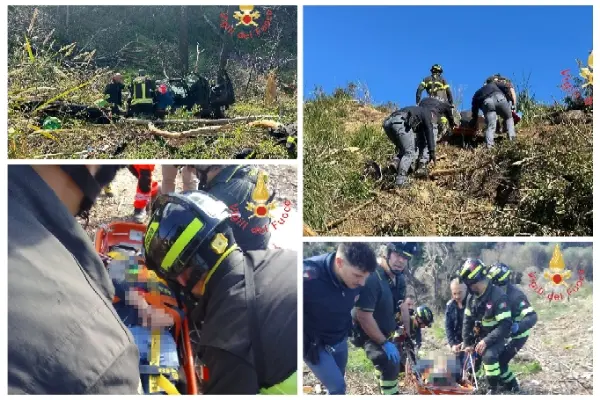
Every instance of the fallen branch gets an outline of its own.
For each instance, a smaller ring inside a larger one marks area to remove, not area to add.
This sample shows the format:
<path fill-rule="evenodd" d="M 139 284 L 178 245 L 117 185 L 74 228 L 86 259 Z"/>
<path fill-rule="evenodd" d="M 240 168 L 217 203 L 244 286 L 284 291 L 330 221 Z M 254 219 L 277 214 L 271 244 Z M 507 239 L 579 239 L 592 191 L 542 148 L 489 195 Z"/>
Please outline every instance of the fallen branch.
<path fill-rule="evenodd" d="M 268 118 L 278 118 L 275 116 L 271 116 L 266 115 L 262 116 L 258 116 L 236 117 L 224 119 L 173 119 L 157 120 L 135 119 L 125 119 L 120 122 L 124 123 L 138 125 L 142 125 L 153 124 L 157 125 L 175 123 L 185 123 L 209 125 L 225 125 L 238 122 L 245 122 Z"/>
<path fill-rule="evenodd" d="M 71 156 L 72 155 L 81 155 L 86 154 L 89 152 L 86 150 L 84 151 L 83 151 L 72 153 L 60 153 L 46 154 L 38 156 L 35 156 L 32 158 L 37 159 L 45 159 L 49 157 L 62 156 L 67 155 Z"/>
<path fill-rule="evenodd" d="M 85 129 L 81 128 L 71 128 L 69 129 L 53 129 L 55 130 L 49 129 L 39 129 L 32 132 L 32 134 L 42 134 L 49 133 L 47 134 L 58 133 L 71 133 L 82 132 L 89 133 L 89 131 Z"/>
<path fill-rule="evenodd" d="M 318 236 L 318 235 L 310 226 L 305 223 L 303 225 L 303 236 Z"/>
<path fill-rule="evenodd" d="M 428 173 L 429 177 L 442 176 L 455 174 L 467 171 L 470 168 L 463 167 L 461 168 L 454 168 L 435 170 L 434 170 Z"/>
<path fill-rule="evenodd" d="M 223 129 L 229 127 L 228 125 L 215 126 L 207 127 L 201 127 L 185 131 L 179 132 L 173 132 L 157 129 L 152 123 L 148 123 L 148 128 L 150 132 L 168 138 L 180 138 L 190 136 L 201 133 L 212 133 Z"/>
<path fill-rule="evenodd" d="M 534 160 L 534 159 L 538 158 L 537 156 L 533 156 L 531 157 L 525 158 L 523 159 L 512 163 L 511 166 L 519 166 L 527 162 Z"/>
<path fill-rule="evenodd" d="M 376 200 L 376 196 L 368 201 L 348 211 L 345 215 L 345 216 L 335 220 L 331 222 L 326 225 L 326 231 L 331 230 L 345 221 L 350 217 L 363 208 L 372 203 Z"/>

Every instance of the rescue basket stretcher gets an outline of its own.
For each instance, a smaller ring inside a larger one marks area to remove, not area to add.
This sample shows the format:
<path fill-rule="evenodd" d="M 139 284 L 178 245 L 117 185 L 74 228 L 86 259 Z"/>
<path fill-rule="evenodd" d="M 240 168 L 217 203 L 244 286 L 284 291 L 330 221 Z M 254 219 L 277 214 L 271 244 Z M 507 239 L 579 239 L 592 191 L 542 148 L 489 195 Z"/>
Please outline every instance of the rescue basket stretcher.
<path fill-rule="evenodd" d="M 175 325 L 168 331 L 173 335 L 176 344 L 179 363 L 185 375 L 184 381 L 179 377 L 177 371 L 166 371 L 159 366 L 160 352 L 160 330 L 152 330 L 149 355 L 149 366 L 140 366 L 140 372 L 149 376 L 148 394 L 164 393 L 169 394 L 181 394 L 172 381 L 174 380 L 184 384 L 186 394 L 200 394 L 198 382 L 206 381 L 208 372 L 203 366 L 196 367 L 190 336 L 189 322 L 186 315 L 184 306 L 178 303 L 174 297 L 170 299 L 164 299 L 165 296 L 157 296 L 149 293 L 144 296 L 150 305 L 163 309 L 172 315 L 171 305 L 179 306 L 183 313 L 183 318 L 174 318 Z M 104 257 L 109 257 L 108 254 L 116 250 L 123 250 L 138 253 L 142 248 L 144 234 L 146 229 L 145 225 L 131 222 L 117 221 L 98 227 L 95 236 L 95 250 Z M 145 266 L 141 266 L 140 275 L 149 275 Z M 161 304 L 157 304 L 156 297 L 160 297 Z"/>
<path fill-rule="evenodd" d="M 404 371 L 404 380 L 405 386 L 417 394 L 426 395 L 466 395 L 475 394 L 478 389 L 478 385 L 473 360 L 471 356 L 466 357 L 462 369 L 461 377 L 455 384 L 448 386 L 441 386 L 428 382 L 428 372 L 421 373 L 416 369 L 417 361 L 415 349 L 404 340 L 396 345 L 401 348 L 401 354 L 405 354 Z"/>
<path fill-rule="evenodd" d="M 478 131 L 476 129 L 469 127 L 469 119 L 461 119 L 460 124 L 456 125 L 452 130 L 448 129 L 445 135 L 442 139 L 448 140 L 452 137 L 473 138 L 476 136 Z M 515 126 L 520 122 L 521 118 L 515 111 L 512 111 L 512 114 Z M 478 125 L 481 127 L 485 126 L 485 118 L 479 114 L 478 119 Z"/>

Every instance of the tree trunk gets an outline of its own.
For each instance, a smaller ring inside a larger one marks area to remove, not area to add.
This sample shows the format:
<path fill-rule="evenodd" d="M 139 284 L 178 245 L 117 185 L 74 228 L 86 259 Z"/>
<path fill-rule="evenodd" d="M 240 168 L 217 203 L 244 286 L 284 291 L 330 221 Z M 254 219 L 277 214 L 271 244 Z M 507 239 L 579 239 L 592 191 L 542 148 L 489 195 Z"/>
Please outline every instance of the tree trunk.
<path fill-rule="evenodd" d="M 188 39 L 188 22 L 187 7 L 182 5 L 180 9 L 179 34 L 179 51 L 180 65 L 181 77 L 186 76 L 189 70 L 189 57 L 188 50 L 189 46 Z"/>
<path fill-rule="evenodd" d="M 232 36 L 226 33 L 223 33 L 222 38 L 222 43 L 220 55 L 219 60 L 219 72 L 220 72 L 226 69 L 227 64 L 231 51 L 233 47 L 233 43 Z M 230 15 L 231 10 L 231 6 L 227 6 L 226 15 Z"/>

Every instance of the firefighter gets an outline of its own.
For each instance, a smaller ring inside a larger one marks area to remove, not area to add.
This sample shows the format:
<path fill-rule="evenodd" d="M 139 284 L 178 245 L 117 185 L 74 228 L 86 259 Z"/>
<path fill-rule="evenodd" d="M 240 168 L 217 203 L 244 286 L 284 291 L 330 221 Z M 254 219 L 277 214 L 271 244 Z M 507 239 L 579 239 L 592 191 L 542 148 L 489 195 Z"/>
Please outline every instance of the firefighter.
<path fill-rule="evenodd" d="M 417 247 L 413 244 L 407 243 L 390 243 L 386 245 L 387 257 L 369 277 L 357 300 L 355 308 L 358 336 L 365 338 L 364 343 L 360 343 L 364 349 L 368 358 L 376 368 L 379 379 L 379 386 L 381 394 L 387 395 L 398 394 L 398 375 L 400 371 L 400 354 L 392 340 L 397 328 L 396 316 L 399 312 L 405 298 L 406 287 L 404 272 Z M 410 320 L 409 312 L 405 304 L 403 315 L 406 321 L 405 326 L 409 326 Z"/>
<path fill-rule="evenodd" d="M 253 194 L 256 189 L 269 191 L 267 182 L 262 181 L 267 178 L 265 172 L 256 167 L 247 165 L 194 165 L 198 178 L 198 189 L 208 192 L 229 206 L 233 214 L 230 224 L 239 246 L 244 250 L 263 250 L 267 248 L 271 237 L 271 219 L 268 215 L 260 217 L 254 215 L 247 207 L 253 200 Z M 274 199 L 275 193 L 268 193 L 268 198 L 264 199 L 268 205 Z M 260 174 L 263 180 L 258 180 Z"/>
<path fill-rule="evenodd" d="M 303 328 L 304 344 L 303 349 L 305 362 L 315 375 L 327 389 L 328 393 L 341 395 L 346 393 L 345 372 L 348 356 L 348 335 L 352 328 L 351 312 L 362 287 L 369 276 L 377 267 L 376 255 L 369 243 L 349 242 L 339 244 L 336 251 L 309 258 L 304 260 L 303 283 L 303 297 L 304 321 Z"/>
<path fill-rule="evenodd" d="M 410 314 L 409 325 L 410 329 L 403 331 L 414 343 L 416 353 L 422 345 L 422 329 L 431 327 L 434 321 L 433 311 L 426 305 L 416 307 L 416 309 L 409 309 L 409 316 Z"/>
<path fill-rule="evenodd" d="M 505 390 L 515 392 L 519 392 L 519 384 L 514 374 L 510 369 L 509 364 L 518 352 L 525 344 L 530 334 L 530 331 L 537 322 L 538 317 L 527 297 L 520 289 L 510 282 L 511 269 L 506 265 L 502 263 L 498 263 L 491 266 L 488 272 L 488 278 L 497 286 L 504 290 L 508 298 L 513 322 L 511 329 L 510 340 L 500 356 L 501 379 Z"/>
<path fill-rule="evenodd" d="M 499 392 L 501 370 L 500 365 L 500 356 L 504 350 L 505 343 L 511 331 L 511 313 L 507 296 L 504 291 L 491 283 L 486 276 L 486 267 L 480 259 L 466 259 L 459 272 L 459 276 L 462 282 L 466 284 L 470 291 L 467 301 L 464 317 L 461 349 L 468 354 L 475 352 L 481 356 L 481 361 L 490 389 L 490 394 L 495 394 Z M 475 339 L 479 340 L 476 344 Z"/>
<path fill-rule="evenodd" d="M 127 168 L 138 180 L 134 202 L 134 209 L 133 220 L 138 223 L 142 223 L 146 218 L 147 214 L 146 209 L 152 197 L 152 173 L 154 170 L 155 165 L 131 165 Z"/>
<path fill-rule="evenodd" d="M 450 87 L 443 76 L 443 69 L 440 64 L 435 64 L 430 68 L 431 75 L 424 78 L 417 88 L 415 105 L 420 103 L 423 90 L 426 90 L 429 96 L 445 102 L 453 106 L 453 96 Z"/>
<path fill-rule="evenodd" d="M 144 238 L 144 253 L 147 267 L 176 287 L 180 287 L 186 298 L 193 300 L 195 307 L 189 313 L 191 320 L 201 327 L 198 351 L 209 372 L 209 377 L 204 390 L 204 394 L 297 394 L 297 252 L 291 250 L 241 251 L 227 222 L 231 214 L 224 203 L 203 191 L 190 191 L 179 194 L 159 195 Z"/>
<path fill-rule="evenodd" d="M 8 230 L 6 238 L 8 247 L 7 281 L 7 380 L 8 394 L 141 394 L 138 351 L 132 335 L 117 317 L 112 305 L 114 289 L 109 276 L 87 233 L 77 221 L 76 216 L 86 216 L 100 193 L 102 187 L 115 178 L 119 165 L 10 165 L 8 169 Z"/>
<path fill-rule="evenodd" d="M 436 142 L 434 137 L 431 111 L 423 107 L 417 106 L 405 107 L 395 111 L 383 121 L 382 126 L 388 139 L 395 145 L 397 155 L 393 158 L 390 168 L 396 171 L 396 186 L 403 187 L 408 185 L 408 174 L 413 165 L 413 162 L 418 155 L 419 164 L 416 169 L 421 169 L 423 163 L 433 163 L 435 166 L 435 154 Z"/>
<path fill-rule="evenodd" d="M 140 69 L 136 78 L 132 82 L 129 89 L 130 93 L 130 114 L 144 116 L 154 116 L 154 108 L 155 86 L 151 79 L 146 75 L 144 70 Z"/>

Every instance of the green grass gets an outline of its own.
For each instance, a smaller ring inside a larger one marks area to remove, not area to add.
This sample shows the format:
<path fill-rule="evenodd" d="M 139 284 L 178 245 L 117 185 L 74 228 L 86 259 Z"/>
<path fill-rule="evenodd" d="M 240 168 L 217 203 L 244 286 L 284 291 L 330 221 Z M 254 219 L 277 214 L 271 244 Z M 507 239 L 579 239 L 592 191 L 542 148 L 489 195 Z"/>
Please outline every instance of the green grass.
<path fill-rule="evenodd" d="M 358 348 L 353 346 L 349 343 L 349 353 L 347 366 L 346 371 L 352 373 L 359 373 L 363 374 L 368 373 L 373 373 L 375 369 L 371 361 L 366 357 L 366 353 L 362 348 Z"/>
<path fill-rule="evenodd" d="M 393 150 L 381 128 L 370 125 L 364 125 L 353 131 L 347 131 L 343 123 L 348 122 L 350 101 L 347 96 L 339 94 L 336 96 L 320 96 L 314 101 L 305 103 L 304 108 L 304 217 L 306 222 L 316 230 L 323 230 L 327 223 L 347 211 L 349 207 L 370 198 L 373 188 L 373 183 L 361 179 L 362 165 L 367 157 L 381 160 Z M 359 147 L 359 152 L 344 151 L 350 147 Z"/>
<path fill-rule="evenodd" d="M 577 292 L 573 293 L 570 301 L 548 301 L 547 298 L 540 296 L 525 288 L 524 289 L 529 299 L 537 314 L 540 321 L 550 322 L 552 321 L 578 312 L 581 306 L 581 302 L 591 302 L 593 297 L 593 283 L 586 281 Z"/>
<path fill-rule="evenodd" d="M 510 365 L 511 370 L 516 374 L 520 376 L 527 375 L 532 375 L 542 371 L 542 366 L 537 360 L 535 361 L 523 363 L 513 362 Z"/>
<path fill-rule="evenodd" d="M 427 329 L 427 330 L 422 331 L 425 333 L 430 334 L 436 339 L 441 341 L 445 341 L 446 339 L 445 327 L 443 323 L 443 315 L 438 316 L 440 319 L 436 319 L 436 320 L 432 326 L 432 327 Z M 440 321 L 441 318 L 442 321 Z"/>
<path fill-rule="evenodd" d="M 249 128 L 240 123 L 225 131 L 219 131 L 213 135 L 183 138 L 168 143 L 164 138 L 147 134 L 144 127 L 121 125 L 92 125 L 76 119 L 63 121 L 65 130 L 70 127 L 86 129 L 89 133 L 55 133 L 56 141 L 40 135 L 31 137 L 30 130 L 24 122 L 24 117 L 9 109 L 9 127 L 8 144 L 9 158 L 29 158 L 46 154 L 67 153 L 59 158 L 71 158 L 69 155 L 84 150 L 89 146 L 93 148 L 102 147 L 104 141 L 109 141 L 108 151 L 95 153 L 94 158 L 110 158 L 111 151 L 116 148 L 115 141 L 124 140 L 128 145 L 118 157 L 128 159 L 229 159 L 244 148 L 253 148 L 257 159 L 287 159 L 293 157 L 284 146 L 275 142 L 264 128 Z M 288 123 L 296 121 L 296 107 L 290 99 L 284 102 L 281 109 L 284 113 L 280 115 L 279 109 L 263 107 L 260 101 L 248 101 L 239 102 L 227 112 L 227 117 L 251 115 L 274 115 L 277 122 Z M 175 132 L 194 128 L 189 125 L 165 125 L 162 129 Z M 180 114 L 181 119 L 187 119 L 191 116 Z M 81 157 L 73 154 L 72 159 Z"/>

